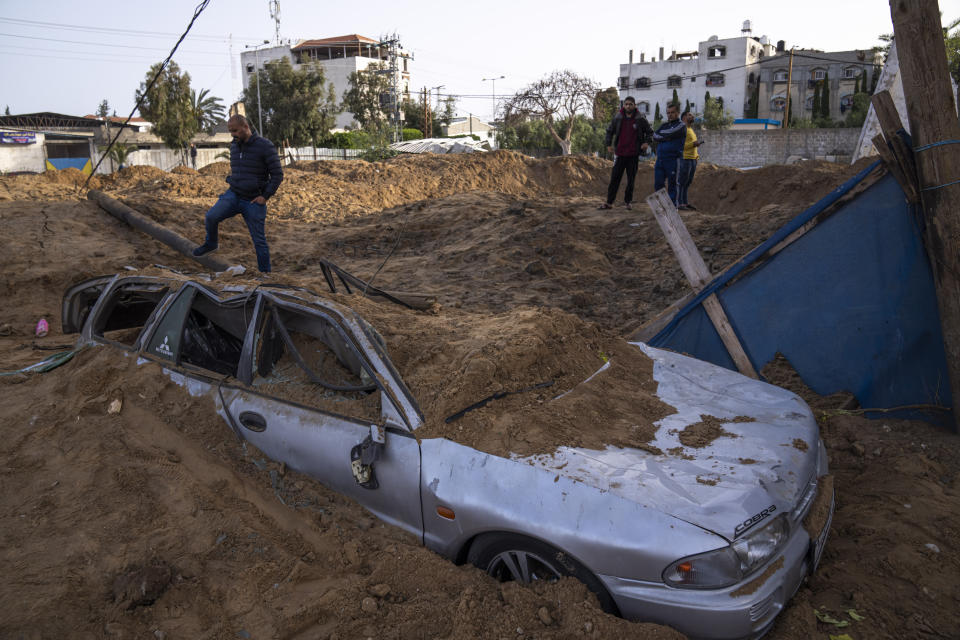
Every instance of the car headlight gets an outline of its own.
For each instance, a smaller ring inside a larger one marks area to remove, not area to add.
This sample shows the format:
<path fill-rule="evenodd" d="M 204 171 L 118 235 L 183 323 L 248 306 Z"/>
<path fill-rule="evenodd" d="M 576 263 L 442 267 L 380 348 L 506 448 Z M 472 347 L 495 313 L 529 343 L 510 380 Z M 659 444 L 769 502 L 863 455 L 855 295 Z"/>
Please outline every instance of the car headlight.
<path fill-rule="evenodd" d="M 731 544 L 715 550 L 683 558 L 669 565 L 664 571 L 662 576 L 665 583 L 675 587 L 699 589 L 720 588 L 736 584 L 776 555 L 787 539 L 790 528 L 785 514 L 778 517 L 762 528 L 738 538 Z"/>

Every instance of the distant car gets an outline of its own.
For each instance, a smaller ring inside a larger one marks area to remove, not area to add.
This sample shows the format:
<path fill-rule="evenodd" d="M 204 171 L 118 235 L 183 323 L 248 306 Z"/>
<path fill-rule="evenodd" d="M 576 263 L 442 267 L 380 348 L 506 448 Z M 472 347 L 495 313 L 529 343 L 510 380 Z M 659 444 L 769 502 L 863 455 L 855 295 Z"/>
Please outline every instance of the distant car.
<path fill-rule="evenodd" d="M 677 432 L 707 414 L 721 418 L 723 429 L 735 437 L 721 438 L 684 456 L 610 447 L 602 451 L 560 447 L 553 455 L 516 459 L 497 457 L 443 438 L 415 439 L 414 434 L 423 423 L 422 410 L 392 363 L 382 336 L 352 309 L 304 289 L 271 285 L 231 287 L 186 277 L 124 274 L 83 281 L 64 292 L 62 316 L 64 332 L 80 332 L 82 343 L 111 345 L 157 363 L 193 395 L 210 394 L 231 430 L 272 458 L 351 497 L 385 521 L 419 536 L 427 547 L 455 561 L 470 561 L 499 580 L 535 581 L 573 575 L 595 592 L 605 610 L 631 619 L 665 623 L 695 638 L 760 637 L 821 558 L 834 509 L 825 451 L 810 409 L 795 394 L 691 358 L 636 343 L 653 361 L 658 397 L 678 410 L 660 422 L 655 445 L 664 452 L 677 445 Z M 808 514 L 818 510 L 822 515 L 811 533 Z"/>

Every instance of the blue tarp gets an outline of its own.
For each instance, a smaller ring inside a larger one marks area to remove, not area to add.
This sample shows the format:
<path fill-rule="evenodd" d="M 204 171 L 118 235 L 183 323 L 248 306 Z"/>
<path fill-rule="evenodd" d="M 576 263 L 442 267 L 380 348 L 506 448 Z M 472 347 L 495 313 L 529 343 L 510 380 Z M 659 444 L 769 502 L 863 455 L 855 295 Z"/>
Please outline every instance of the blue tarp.
<path fill-rule="evenodd" d="M 748 272 L 749 265 L 781 239 L 832 204 L 867 175 L 869 168 L 797 217 L 757 249 L 713 281 L 648 344 L 669 348 L 735 370 L 735 366 L 700 303 L 711 291 L 717 294 L 750 360 L 758 371 L 779 352 L 785 355 L 811 390 L 823 395 L 841 391 L 852 391 L 864 408 L 884 408 L 921 404 L 951 406 L 950 388 L 933 279 L 916 219 L 898 184 L 887 174 L 780 252 Z M 950 425 L 949 414 L 941 410 L 895 414 Z M 746 275 L 731 283 L 741 271 Z"/>

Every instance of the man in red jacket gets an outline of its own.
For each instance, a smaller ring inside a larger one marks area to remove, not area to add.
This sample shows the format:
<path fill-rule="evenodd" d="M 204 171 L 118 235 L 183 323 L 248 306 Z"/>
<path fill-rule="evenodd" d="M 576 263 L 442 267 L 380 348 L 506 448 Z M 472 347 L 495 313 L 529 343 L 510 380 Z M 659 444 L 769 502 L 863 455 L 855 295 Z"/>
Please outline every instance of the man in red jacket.
<path fill-rule="evenodd" d="M 635 178 L 638 168 L 638 158 L 641 153 L 645 153 L 652 138 L 652 130 L 648 122 L 637 110 L 634 97 L 627 96 L 624 100 L 621 110 L 615 115 L 606 132 L 605 142 L 609 152 L 616 154 L 606 201 L 598 209 L 611 209 L 622 178 L 626 172 L 627 181 L 624 198 L 626 208 L 631 210 Z"/>

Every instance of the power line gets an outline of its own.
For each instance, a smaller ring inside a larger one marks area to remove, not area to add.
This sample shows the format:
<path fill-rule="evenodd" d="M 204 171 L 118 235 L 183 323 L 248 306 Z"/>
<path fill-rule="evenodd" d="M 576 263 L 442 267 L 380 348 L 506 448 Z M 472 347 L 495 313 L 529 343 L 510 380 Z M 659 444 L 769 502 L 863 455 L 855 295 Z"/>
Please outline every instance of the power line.
<path fill-rule="evenodd" d="M 0 50 L 0 55 L 6 55 L 29 58 L 40 58 L 60 60 L 65 65 L 72 62 L 101 62 L 113 64 L 134 64 L 142 66 L 145 61 L 157 61 L 155 56 L 124 55 L 123 57 L 88 57 L 97 55 L 97 52 L 81 52 L 53 49 L 48 49 L 45 51 L 59 51 L 64 55 L 47 55 L 35 53 L 33 49 L 14 47 L 10 45 L 0 45 L 0 48 L 24 49 L 21 51 L 6 51 Z M 231 65 L 197 62 L 190 61 L 189 66 L 193 67 L 197 66 L 212 67 L 218 68 Z M 101 55 L 109 55 L 104 51 Z"/>
<path fill-rule="evenodd" d="M 49 28 L 86 32 L 111 33 L 144 37 L 168 38 L 179 34 L 169 32 L 162 32 L 113 28 L 48 22 L 11 18 L 0 17 L 0 22 Z M 226 38 L 219 36 L 195 34 L 191 38 L 202 39 L 213 41 L 226 42 Z M 254 39 L 254 36 L 236 36 L 242 39 Z"/>
<path fill-rule="evenodd" d="M 179 46 L 186 37 L 195 22 L 208 5 L 211 0 L 203 0 L 195 9 L 194 14 L 182 35 L 179 38 L 164 61 L 160 65 L 152 79 L 147 84 L 130 113 L 123 124 L 126 125 L 140 107 L 150 90 L 169 63 Z M 122 133 L 123 127 L 121 126 L 118 130 L 117 134 L 106 148 L 85 182 L 84 187 L 87 185 L 99 166 L 112 148 Z"/>
<path fill-rule="evenodd" d="M 167 49 L 160 47 L 145 47 L 141 45 L 129 45 L 84 41 L 79 41 L 23 35 L 18 34 L 0 33 L 0 36 L 16 38 L 37 40 L 71 44 L 77 44 L 90 46 L 105 47 L 145 50 L 157 50 L 164 51 Z M 214 55 L 221 52 L 205 51 L 185 51 L 185 53 L 191 53 L 207 55 Z"/>

